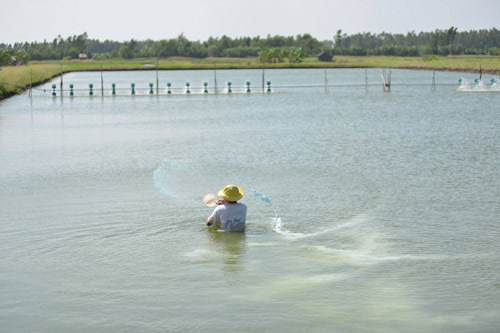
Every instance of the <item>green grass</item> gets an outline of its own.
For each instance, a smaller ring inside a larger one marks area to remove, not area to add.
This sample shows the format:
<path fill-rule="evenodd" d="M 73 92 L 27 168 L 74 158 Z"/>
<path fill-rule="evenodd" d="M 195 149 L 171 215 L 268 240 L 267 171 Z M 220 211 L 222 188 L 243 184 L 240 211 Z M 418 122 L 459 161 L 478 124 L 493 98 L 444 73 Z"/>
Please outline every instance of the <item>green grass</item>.
<path fill-rule="evenodd" d="M 314 57 L 305 58 L 302 63 L 294 64 L 286 62 L 269 64 L 265 64 L 264 68 L 387 68 L 470 72 L 479 72 L 480 65 L 484 73 L 500 74 L 500 57 L 488 56 L 458 56 L 402 57 L 380 56 L 335 56 L 333 62 L 320 62 Z M 4 67 L 0 74 L 0 99 L 20 93 L 30 86 L 30 74 L 32 70 L 34 86 L 41 84 L 60 74 L 62 67 L 63 72 L 85 71 L 114 70 L 155 70 L 157 59 L 141 59 L 128 60 L 120 59 L 87 60 L 83 61 L 78 60 L 62 61 L 31 61 L 28 66 Z M 166 70 L 199 69 L 214 69 L 214 63 L 217 69 L 259 69 L 264 66 L 255 58 L 207 58 L 203 59 L 176 57 L 165 59 L 159 59 L 158 64 L 159 69 Z"/>
<path fill-rule="evenodd" d="M 464 72 L 479 72 L 480 65 L 484 73 L 500 74 L 500 57 L 486 56 L 454 56 L 438 57 L 434 56 L 426 57 L 391 57 L 387 56 L 351 57 L 339 57 L 334 58 L 339 67 L 344 67 L 355 68 L 359 67 L 378 68 L 402 68 L 424 70 L 453 71 Z"/>
<path fill-rule="evenodd" d="M 30 86 L 31 76 L 32 75 L 33 86 L 35 86 L 45 82 L 56 75 L 60 74 L 60 64 L 34 64 L 29 66 L 13 66 L 3 67 L 2 71 L 0 71 L 0 99 L 2 99 L 22 92 Z"/>

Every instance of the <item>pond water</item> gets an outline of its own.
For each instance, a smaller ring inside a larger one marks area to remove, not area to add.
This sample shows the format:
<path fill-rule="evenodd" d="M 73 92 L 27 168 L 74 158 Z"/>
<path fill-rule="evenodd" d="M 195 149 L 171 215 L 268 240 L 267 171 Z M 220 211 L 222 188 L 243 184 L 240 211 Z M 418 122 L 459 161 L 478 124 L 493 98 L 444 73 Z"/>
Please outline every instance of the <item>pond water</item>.
<path fill-rule="evenodd" d="M 5 332 L 213 332 L 311 332 L 380 331 L 492 332 L 500 326 L 500 139 L 500 92 L 457 92 L 459 78 L 475 79 L 474 74 L 436 73 L 436 91 L 431 91 L 432 72 L 392 70 L 392 93 L 383 93 L 379 69 L 367 70 L 369 86 L 365 87 L 365 69 L 327 70 L 329 89 L 325 94 L 325 70 L 265 70 L 265 80 L 272 81 L 273 93 L 262 93 L 262 70 L 216 71 L 219 90 L 230 80 L 236 94 L 198 94 L 204 81 L 215 87 L 213 71 L 159 71 L 162 96 L 148 96 L 148 83 L 156 80 L 154 71 L 104 73 L 105 97 L 100 97 L 100 73 L 72 73 L 64 75 L 64 96 L 50 97 L 51 81 L 34 92 L 32 101 L 26 94 L 0 102 L 0 287 L 0 329 Z M 201 201 L 204 194 L 217 191 L 232 182 L 246 190 L 242 202 L 248 205 L 247 233 L 216 233 L 204 229 L 204 219 L 212 212 Z M 165 96 L 167 80 L 178 89 L 190 80 L 194 93 Z M 131 81 L 137 85 L 137 96 L 110 96 L 111 82 L 128 95 Z M 246 79 L 252 81 L 252 94 L 241 93 Z M 75 98 L 67 97 L 69 82 L 75 85 Z M 94 83 L 95 96 L 88 97 L 88 83 Z"/>

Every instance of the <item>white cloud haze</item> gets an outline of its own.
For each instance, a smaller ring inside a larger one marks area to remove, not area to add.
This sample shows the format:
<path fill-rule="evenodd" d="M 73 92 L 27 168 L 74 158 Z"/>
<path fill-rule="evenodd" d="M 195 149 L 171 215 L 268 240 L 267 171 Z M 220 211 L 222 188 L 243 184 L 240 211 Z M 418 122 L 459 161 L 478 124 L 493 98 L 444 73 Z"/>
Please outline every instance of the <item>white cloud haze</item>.
<path fill-rule="evenodd" d="M 20 1 L 0 0 L 1 15 L 0 24 L 0 43 L 51 40 L 59 35 L 65 38 L 87 32 L 90 38 L 103 40 L 108 39 L 122 41 L 131 39 L 142 40 L 149 38 L 155 40 L 173 38 L 182 33 L 190 40 L 205 40 L 210 36 L 219 37 L 225 34 L 231 37 L 278 35 L 287 36 L 308 33 L 321 40 L 331 39 L 339 28 L 348 34 L 363 32 L 379 33 L 383 31 L 394 33 L 405 33 L 409 31 L 432 31 L 436 29 L 447 29 L 452 26 L 458 27 L 458 31 L 488 29 L 499 26 L 500 0 L 479 0 L 475 1 L 451 0 L 435 1 L 377 0 L 373 1 L 363 0 L 338 1 L 316 0 L 255 0 L 251 1 L 221 0 L 192 0 L 182 1 L 162 0 L 137 1 L 123 0 L 100 1 L 94 0 L 46 0 L 42 1 L 30 0 Z"/>

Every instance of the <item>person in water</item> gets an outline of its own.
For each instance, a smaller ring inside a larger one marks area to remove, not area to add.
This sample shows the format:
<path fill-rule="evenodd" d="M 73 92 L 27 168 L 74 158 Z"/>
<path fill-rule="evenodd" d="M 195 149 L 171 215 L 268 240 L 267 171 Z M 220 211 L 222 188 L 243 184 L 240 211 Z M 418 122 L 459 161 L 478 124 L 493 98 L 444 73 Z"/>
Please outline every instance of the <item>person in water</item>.
<path fill-rule="evenodd" d="M 216 228 L 220 226 L 220 231 L 244 231 L 245 227 L 247 208 L 248 207 L 244 204 L 236 202 L 243 197 L 244 194 L 243 189 L 235 185 L 228 185 L 221 190 L 216 194 L 223 199 L 216 202 L 217 206 L 212 213 L 206 220 L 206 225 L 210 226 L 214 225 Z"/>

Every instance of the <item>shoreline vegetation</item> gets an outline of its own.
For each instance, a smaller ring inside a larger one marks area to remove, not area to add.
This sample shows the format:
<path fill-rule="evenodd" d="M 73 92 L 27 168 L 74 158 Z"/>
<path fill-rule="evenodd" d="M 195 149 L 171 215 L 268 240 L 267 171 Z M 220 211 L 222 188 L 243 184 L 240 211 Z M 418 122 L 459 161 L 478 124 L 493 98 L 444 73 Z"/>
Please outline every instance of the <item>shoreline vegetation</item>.
<path fill-rule="evenodd" d="M 30 88 L 30 82 L 34 88 L 64 73 L 83 71 L 121 71 L 144 70 L 188 70 L 239 69 L 282 69 L 305 68 L 337 69 L 344 68 L 380 68 L 446 71 L 493 74 L 500 75 L 500 56 L 470 55 L 441 56 L 432 55 L 420 57 L 377 56 L 335 56 L 332 62 L 321 62 L 315 57 L 306 57 L 299 63 L 282 62 L 272 63 L 261 63 L 258 57 L 236 58 L 200 58 L 172 57 L 159 59 L 153 58 L 117 59 L 87 60 L 58 60 L 30 61 L 27 65 L 15 66 L 5 66 L 0 73 L 0 100 L 23 92 Z"/>

